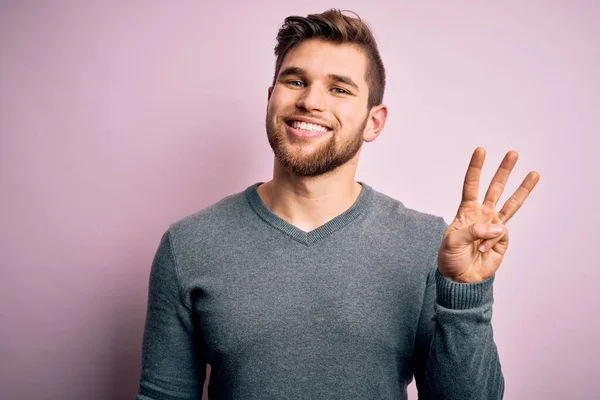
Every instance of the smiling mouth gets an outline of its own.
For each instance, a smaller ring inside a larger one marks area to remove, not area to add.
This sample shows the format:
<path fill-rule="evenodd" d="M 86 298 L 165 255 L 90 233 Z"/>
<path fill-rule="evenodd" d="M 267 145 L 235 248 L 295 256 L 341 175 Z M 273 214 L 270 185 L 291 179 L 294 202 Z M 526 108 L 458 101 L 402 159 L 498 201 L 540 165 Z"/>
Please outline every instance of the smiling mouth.
<path fill-rule="evenodd" d="M 289 120 L 285 122 L 289 126 L 301 132 L 314 133 L 322 133 L 331 131 L 331 128 L 326 126 L 314 123 L 310 123 L 302 121 L 293 120 Z"/>

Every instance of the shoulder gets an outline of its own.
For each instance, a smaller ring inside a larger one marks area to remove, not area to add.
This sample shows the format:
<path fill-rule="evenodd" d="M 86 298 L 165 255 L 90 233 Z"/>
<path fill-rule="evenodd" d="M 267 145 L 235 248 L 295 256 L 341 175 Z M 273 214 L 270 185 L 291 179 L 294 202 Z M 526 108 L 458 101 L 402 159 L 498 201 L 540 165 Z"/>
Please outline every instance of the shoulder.
<path fill-rule="evenodd" d="M 234 229 L 240 224 L 248 212 L 249 208 L 246 196 L 248 188 L 225 197 L 209 206 L 192 213 L 170 223 L 168 231 L 175 242 L 193 242 L 194 238 L 203 238 L 219 236 L 219 232 Z"/>
<path fill-rule="evenodd" d="M 380 228 L 387 231 L 390 230 L 397 234 L 408 235 L 427 241 L 439 241 L 448 226 L 443 217 L 430 213 L 407 207 L 403 202 L 383 193 L 373 189 L 374 196 L 373 197 L 372 217 L 376 221 Z"/>
<path fill-rule="evenodd" d="M 403 267 L 402 271 L 415 274 L 422 277 L 424 283 L 431 273 L 434 262 L 445 232 L 448 226 L 443 217 L 427 212 L 408 207 L 401 201 L 378 191 L 373 190 L 373 197 L 366 221 L 365 231 L 367 236 L 372 239 L 372 250 L 370 254 L 372 258 L 390 260 Z"/>

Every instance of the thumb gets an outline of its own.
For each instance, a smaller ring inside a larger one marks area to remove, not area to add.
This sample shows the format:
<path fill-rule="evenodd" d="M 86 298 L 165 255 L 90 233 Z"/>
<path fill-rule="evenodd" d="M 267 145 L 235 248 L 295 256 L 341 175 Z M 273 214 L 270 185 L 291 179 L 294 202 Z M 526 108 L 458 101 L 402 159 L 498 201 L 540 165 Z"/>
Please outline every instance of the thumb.
<path fill-rule="evenodd" d="M 492 224 L 476 223 L 459 230 L 455 236 L 455 243 L 458 245 L 468 245 L 478 240 L 493 239 L 503 234 L 504 230 L 504 224 Z"/>

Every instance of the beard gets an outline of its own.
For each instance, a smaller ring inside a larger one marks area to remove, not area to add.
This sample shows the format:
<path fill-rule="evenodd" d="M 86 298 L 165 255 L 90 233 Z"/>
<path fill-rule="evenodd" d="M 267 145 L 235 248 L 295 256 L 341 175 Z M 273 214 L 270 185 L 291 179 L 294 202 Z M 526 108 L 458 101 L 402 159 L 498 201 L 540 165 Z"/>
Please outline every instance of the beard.
<path fill-rule="evenodd" d="M 269 143 L 277 160 L 284 169 L 297 176 L 304 177 L 317 177 L 333 171 L 353 159 L 361 148 L 363 143 L 362 134 L 369 118 L 364 120 L 361 126 L 351 135 L 349 139 L 338 143 L 338 136 L 339 128 L 333 128 L 329 138 L 316 149 L 309 153 L 301 149 L 294 149 L 286 132 L 286 120 L 294 115 L 302 115 L 297 113 L 279 116 L 275 118 L 267 112 L 266 123 L 266 129 Z M 297 140 L 312 140 L 312 139 L 299 139 Z"/>

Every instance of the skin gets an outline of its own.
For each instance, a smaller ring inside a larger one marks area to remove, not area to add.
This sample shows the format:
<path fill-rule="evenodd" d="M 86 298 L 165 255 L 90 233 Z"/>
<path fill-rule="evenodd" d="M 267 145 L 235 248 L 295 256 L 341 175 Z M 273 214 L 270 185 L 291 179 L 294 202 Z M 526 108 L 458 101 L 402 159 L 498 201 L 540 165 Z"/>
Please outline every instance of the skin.
<path fill-rule="evenodd" d="M 477 147 L 473 154 L 464 181 L 462 199 L 455 218 L 446 231 L 438 255 L 438 268 L 443 275 L 456 282 L 463 283 L 476 283 L 490 278 L 498 269 L 508 248 L 508 232 L 506 224 L 522 206 L 540 179 L 540 174 L 535 171 L 529 172 L 519 187 L 505 203 L 500 211 L 496 211 L 496 206 L 511 173 L 518 159 L 518 152 L 508 151 L 492 179 L 482 203 L 477 202 L 481 171 L 485 158 L 485 148 Z"/>
<path fill-rule="evenodd" d="M 268 91 L 268 98 L 266 124 L 269 141 L 276 135 L 279 139 L 279 144 L 291 157 L 295 164 L 308 164 L 320 159 L 325 148 L 337 155 L 345 152 L 348 145 L 355 147 L 356 152 L 346 162 L 330 171 L 315 175 L 298 175 L 283 162 L 275 150 L 273 179 L 258 187 L 259 195 L 271 211 L 300 229 L 310 231 L 322 225 L 350 208 L 360 194 L 361 186 L 354 180 L 360 151 L 355 145 L 375 140 L 384 127 L 387 115 L 387 107 L 382 104 L 367 110 L 368 86 L 364 78 L 368 60 L 359 48 L 348 44 L 334 44 L 318 40 L 306 40 L 289 52 L 284 58 L 277 81 Z M 308 116 L 321 121 L 334 129 L 327 135 L 308 139 L 294 137 L 287 130 L 284 118 L 297 115 Z M 332 78 L 332 74 L 349 78 L 356 87 Z M 303 74 L 281 74 L 291 68 L 300 68 Z"/>
<path fill-rule="evenodd" d="M 362 144 L 376 139 L 384 128 L 388 110 L 383 104 L 367 109 L 369 89 L 365 77 L 367 59 L 361 49 L 349 44 L 338 44 L 312 39 L 303 42 L 288 53 L 284 59 L 276 82 L 268 91 L 266 124 L 267 136 L 275 154 L 273 178 L 258 187 L 259 196 L 270 210 L 288 222 L 305 231 L 310 231 L 326 223 L 352 206 L 360 194 L 361 186 L 354 180 Z M 485 157 L 485 150 L 479 146 L 473 153 L 464 181 L 463 197 L 454 220 L 445 232 L 438 254 L 438 269 L 447 278 L 460 283 L 477 283 L 491 277 L 499 267 L 508 247 L 508 231 L 505 225 L 522 205 L 541 177 L 535 170 L 528 174 L 521 185 L 497 213 L 496 206 L 518 157 L 514 150 L 507 153 L 491 183 L 482 204 L 478 203 L 479 178 Z M 308 117 L 332 129 L 326 134 L 313 139 L 294 136 L 287 123 L 300 116 Z"/>

